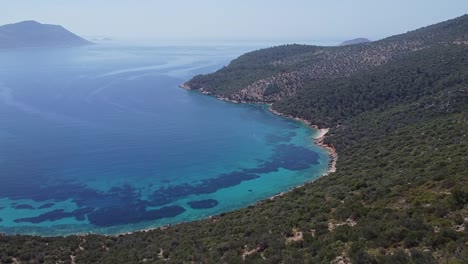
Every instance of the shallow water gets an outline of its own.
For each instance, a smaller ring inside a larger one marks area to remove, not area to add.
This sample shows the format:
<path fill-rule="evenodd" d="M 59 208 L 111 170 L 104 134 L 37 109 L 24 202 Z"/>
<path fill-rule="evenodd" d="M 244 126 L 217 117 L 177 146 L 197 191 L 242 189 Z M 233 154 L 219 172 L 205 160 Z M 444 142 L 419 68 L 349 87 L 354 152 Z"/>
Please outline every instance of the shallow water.
<path fill-rule="evenodd" d="M 263 106 L 231 104 L 176 87 L 194 75 L 211 72 L 225 65 L 232 59 L 253 48 L 212 47 L 134 47 L 96 45 L 83 48 L 0 50 L 0 232 L 11 234 L 63 235 L 81 233 L 100 233 L 113 234 L 198 219 L 243 207 L 316 178 L 327 171 L 328 157 L 326 151 L 313 144 L 312 137 L 315 132 L 302 124 L 273 115 Z"/>

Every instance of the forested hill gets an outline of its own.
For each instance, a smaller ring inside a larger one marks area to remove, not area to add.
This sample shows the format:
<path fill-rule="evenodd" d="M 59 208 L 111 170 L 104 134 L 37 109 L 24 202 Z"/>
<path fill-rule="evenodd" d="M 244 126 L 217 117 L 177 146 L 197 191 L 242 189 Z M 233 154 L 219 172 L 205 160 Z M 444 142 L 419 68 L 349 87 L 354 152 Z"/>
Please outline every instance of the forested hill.
<path fill-rule="evenodd" d="M 273 105 L 274 109 L 285 114 L 305 119 L 321 127 L 333 127 L 339 125 L 343 121 L 371 111 L 384 111 L 390 108 L 417 102 L 422 107 L 440 107 L 450 111 L 454 105 L 458 105 L 457 100 L 466 100 L 466 85 L 468 78 L 468 62 L 467 57 L 468 45 L 452 44 L 439 44 L 407 54 L 386 64 L 367 71 L 360 72 L 348 77 L 305 81 L 304 88 L 298 91 L 296 95 L 277 102 Z M 435 104 L 435 98 L 444 98 L 451 101 L 445 101 L 446 105 Z M 418 101 L 424 98 L 429 100 L 428 104 Z"/>
<path fill-rule="evenodd" d="M 294 96 L 305 87 L 307 82 L 315 80 L 344 77 L 388 63 L 406 54 L 440 44 L 465 43 L 468 39 L 468 14 L 458 18 L 378 41 L 347 46 L 331 47 L 324 47 L 300 45 L 290 45 L 270 48 L 248 53 L 233 61 L 227 66 L 212 74 L 196 76 L 185 84 L 186 87 L 235 101 L 254 102 L 273 102 Z"/>
<path fill-rule="evenodd" d="M 403 36 L 409 36 L 407 49 L 394 47 L 394 51 L 407 50 L 388 58 L 374 50 L 376 58 L 386 58 L 386 63 L 366 64 L 345 73 L 339 65 L 325 77 L 303 78 L 287 81 L 289 85 L 298 87 L 294 94 L 273 104 L 274 109 L 331 128 L 325 140 L 336 148 L 338 154 L 337 171 L 275 199 L 267 200 L 260 204 L 204 220 L 129 235 L 113 236 L 94 235 L 45 238 L 30 236 L 0 236 L 0 262 L 5 263 L 310 263 L 452 263 L 457 264 L 468 263 L 468 43 L 464 37 L 468 32 L 466 16 L 441 24 L 387 39 L 388 43 L 404 43 Z M 294 45 L 268 49 L 242 56 L 225 69 L 213 75 L 213 83 L 209 82 L 208 76 L 194 78 L 203 80 L 205 87 L 224 87 L 210 92 L 236 91 L 236 77 L 242 83 L 257 78 L 260 74 L 266 76 L 280 67 L 304 65 L 317 63 L 313 54 L 331 53 L 343 48 L 328 48 Z M 350 46 L 365 51 L 373 43 Z M 335 65 L 321 58 L 321 65 Z M 230 86 L 216 86 L 224 83 Z"/>

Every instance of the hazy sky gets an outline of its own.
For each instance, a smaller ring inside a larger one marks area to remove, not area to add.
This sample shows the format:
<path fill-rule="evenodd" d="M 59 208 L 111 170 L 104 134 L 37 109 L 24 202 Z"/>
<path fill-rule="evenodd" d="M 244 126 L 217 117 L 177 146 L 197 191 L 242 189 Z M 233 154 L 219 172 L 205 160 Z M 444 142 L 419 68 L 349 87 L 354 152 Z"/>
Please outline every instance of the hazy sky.
<path fill-rule="evenodd" d="M 118 39 L 135 40 L 210 41 L 282 41 L 286 42 L 316 40 L 340 40 L 358 37 L 366 37 L 376 39 L 410 30 L 459 16 L 468 13 L 468 0 L 254 0 L 0 0 L 0 25 L 25 20 L 36 20 L 43 23 L 59 24 L 82 36 L 105 36 Z"/>

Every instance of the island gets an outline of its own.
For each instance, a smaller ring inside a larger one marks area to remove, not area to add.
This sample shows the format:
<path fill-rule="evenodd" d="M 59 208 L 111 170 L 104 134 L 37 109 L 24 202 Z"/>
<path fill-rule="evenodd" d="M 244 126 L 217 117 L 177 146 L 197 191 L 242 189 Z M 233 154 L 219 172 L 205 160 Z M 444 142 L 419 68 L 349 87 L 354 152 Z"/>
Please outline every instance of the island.
<path fill-rule="evenodd" d="M 358 44 L 370 42 L 372 41 L 366 38 L 354 38 L 356 39 L 347 40 L 340 43 L 339 46 L 353 45 Z"/>
<path fill-rule="evenodd" d="M 22 48 L 27 47 L 60 47 L 81 46 L 94 44 L 91 42 L 78 36 L 59 25 L 42 24 L 35 21 L 24 21 L 22 22 L 0 26 L 0 49 Z"/>

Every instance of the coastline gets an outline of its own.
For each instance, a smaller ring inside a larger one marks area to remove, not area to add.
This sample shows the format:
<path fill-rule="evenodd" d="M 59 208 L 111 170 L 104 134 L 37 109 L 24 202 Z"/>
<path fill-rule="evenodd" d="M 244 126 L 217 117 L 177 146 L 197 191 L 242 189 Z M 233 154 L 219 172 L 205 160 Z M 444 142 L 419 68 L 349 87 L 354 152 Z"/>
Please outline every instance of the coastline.
<path fill-rule="evenodd" d="M 294 187 L 282 192 L 259 201 L 254 204 L 254 206 L 264 204 L 268 201 L 272 201 L 290 192 L 303 187 L 308 184 L 310 184 L 321 178 L 330 174 L 336 171 L 336 167 L 338 156 L 337 152 L 333 145 L 324 143 L 325 136 L 329 132 L 329 128 L 320 128 L 316 125 L 311 124 L 311 122 L 307 120 L 283 114 L 273 109 L 272 108 L 272 104 L 267 104 L 269 105 L 268 110 L 272 113 L 276 115 L 297 121 L 303 123 L 308 126 L 318 131 L 318 132 L 313 139 L 317 145 L 328 151 L 330 160 L 328 166 L 326 173 L 320 176 L 315 179 L 300 185 Z M 183 222 L 181 223 L 164 225 L 164 226 L 150 228 L 127 232 L 120 234 L 114 236 L 125 235 L 130 235 L 136 233 L 144 233 L 159 229 L 164 230 L 177 225 L 187 223 Z M 202 89 L 196 91 L 206 95 L 213 96 L 219 100 L 238 104 L 243 102 L 232 100 L 225 97 L 220 97 L 212 94 Z M 196 221 L 208 221 L 217 222 L 219 217 L 218 215 L 214 215 Z M 194 91 L 192 88 L 184 83 L 178 86 L 181 88 L 190 91 Z M 265 102 L 260 104 L 266 104 Z"/>
<path fill-rule="evenodd" d="M 314 128 L 312 129 L 318 130 L 318 134 L 314 138 L 317 145 L 325 149 L 329 152 L 330 161 L 328 167 L 327 173 L 321 176 L 325 176 L 336 171 L 336 165 L 338 157 L 336 150 L 333 145 L 324 143 L 325 136 L 329 132 L 329 128 L 320 128 L 316 125 L 312 124 L 310 121 L 300 118 L 284 114 L 273 109 L 271 103 L 259 102 L 250 102 L 251 103 L 261 104 L 265 104 L 269 105 L 268 110 L 274 114 L 303 123 L 308 126 Z M 213 96 L 219 100 L 233 103 L 237 104 L 244 103 L 250 103 L 248 102 L 240 101 L 230 99 L 226 97 L 218 96 L 206 91 L 202 88 L 195 90 L 190 87 L 187 83 L 184 83 L 179 85 L 180 88 L 190 91 L 196 91 L 205 95 Z"/>
<path fill-rule="evenodd" d="M 328 151 L 329 157 L 330 159 L 326 173 L 312 180 L 291 188 L 287 190 L 266 198 L 255 203 L 254 206 L 264 204 L 268 201 L 274 200 L 286 194 L 313 182 L 336 171 L 336 165 L 338 157 L 337 153 L 333 145 L 324 143 L 324 140 L 330 128 L 320 128 L 307 120 L 287 115 L 272 109 L 272 104 L 257 102 L 257 104 L 267 104 L 270 112 L 276 115 L 303 123 L 308 126 L 314 129 L 318 132 L 313 138 L 316 144 L 317 145 Z M 144 233 L 156 230 L 164 230 L 177 225 L 190 223 L 188 222 L 179 222 L 181 223 L 167 224 L 165 225 L 131 231 L 115 234 L 78 233 L 74 235 L 81 237 L 85 237 L 89 235 L 101 235 L 105 237 L 116 237 L 135 234 L 136 233 Z M 197 90 L 197 92 L 214 97 L 219 100 L 237 104 L 244 103 L 249 103 L 247 102 L 241 102 L 229 99 L 229 98 L 217 96 L 202 90 Z M 219 215 L 213 215 L 205 218 L 189 222 L 204 221 L 208 221 L 217 222 L 219 218 Z M 193 91 L 186 83 L 179 85 L 179 87 L 186 90 Z M 0 236 L 5 235 L 0 232 Z M 49 237 L 47 236 L 37 236 L 40 237 Z M 61 237 L 66 237 L 70 235 L 66 235 Z M 243 208 L 239 208 L 238 210 Z"/>
<path fill-rule="evenodd" d="M 336 150 L 332 144 L 327 144 L 324 142 L 326 135 L 329 131 L 329 128 L 319 128 L 317 125 L 311 124 L 311 122 L 307 120 L 296 117 L 295 117 L 281 113 L 273 109 L 272 108 L 270 103 L 269 111 L 275 114 L 280 116 L 298 121 L 303 123 L 313 128 L 314 129 L 318 130 L 318 134 L 316 135 L 315 135 L 314 139 L 317 145 L 325 149 L 329 152 L 330 160 L 327 172 L 324 176 L 336 171 L 336 165 L 338 157 Z"/>
<path fill-rule="evenodd" d="M 303 187 L 308 184 L 310 184 L 321 178 L 330 174 L 336 171 L 336 165 L 338 157 L 336 150 L 333 145 L 324 143 L 325 136 L 329 132 L 329 128 L 319 128 L 318 126 L 311 124 L 311 122 L 307 120 L 283 114 L 273 109 L 269 103 L 269 111 L 276 115 L 290 119 L 292 119 L 302 123 L 318 131 L 318 133 L 314 136 L 314 140 L 317 145 L 328 151 L 330 160 L 329 161 L 328 168 L 325 174 L 322 175 L 313 180 L 300 185 L 294 187 L 287 191 L 285 191 L 270 197 L 269 198 L 258 202 L 256 205 L 264 204 L 266 200 L 273 200 L 284 195 L 289 192 Z"/>

